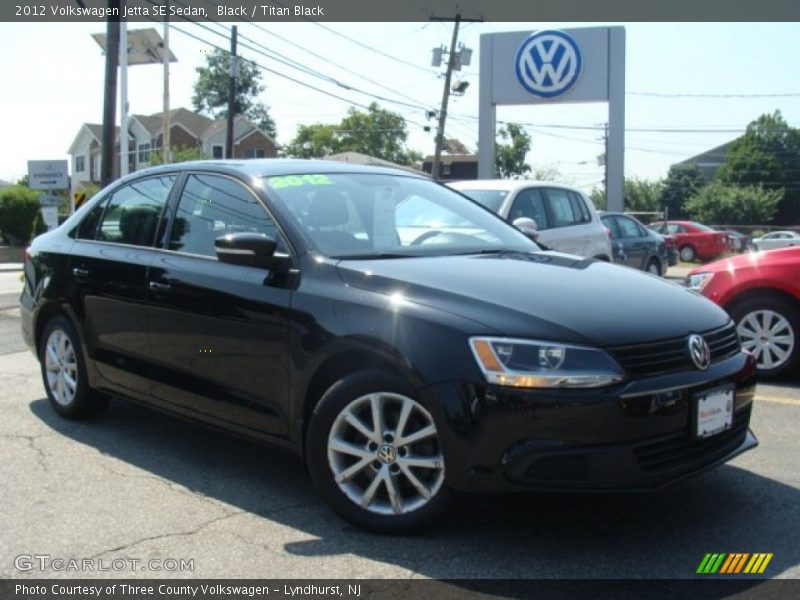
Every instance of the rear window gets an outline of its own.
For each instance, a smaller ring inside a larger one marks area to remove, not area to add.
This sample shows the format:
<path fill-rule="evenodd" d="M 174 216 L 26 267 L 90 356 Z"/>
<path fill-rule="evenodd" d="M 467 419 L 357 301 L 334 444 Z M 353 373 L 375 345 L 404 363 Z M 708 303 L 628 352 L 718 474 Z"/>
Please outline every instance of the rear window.
<path fill-rule="evenodd" d="M 702 231 L 712 232 L 716 230 L 703 224 L 695 222 L 692 222 L 691 225 L 695 228 Z"/>
<path fill-rule="evenodd" d="M 493 212 L 497 212 L 505 199 L 508 195 L 508 191 L 504 190 L 457 190 L 474 200 Z"/>

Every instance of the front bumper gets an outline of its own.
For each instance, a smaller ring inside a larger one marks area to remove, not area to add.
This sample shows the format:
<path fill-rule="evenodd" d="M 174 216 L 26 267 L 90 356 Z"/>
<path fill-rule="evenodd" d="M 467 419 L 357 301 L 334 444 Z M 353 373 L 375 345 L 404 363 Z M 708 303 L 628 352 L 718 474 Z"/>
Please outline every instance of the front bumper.
<path fill-rule="evenodd" d="M 757 440 L 748 427 L 755 388 L 755 361 L 749 354 L 741 353 L 712 365 L 707 371 L 684 372 L 630 381 L 607 388 L 591 390 L 518 390 L 487 385 L 445 384 L 427 389 L 427 399 L 441 425 L 440 437 L 446 462 L 448 484 L 456 490 L 488 492 L 521 490 L 634 491 L 654 489 L 708 470 L 757 445 Z M 696 394 L 723 385 L 735 385 L 734 420 L 730 429 L 710 437 L 697 439 L 694 432 Z"/>

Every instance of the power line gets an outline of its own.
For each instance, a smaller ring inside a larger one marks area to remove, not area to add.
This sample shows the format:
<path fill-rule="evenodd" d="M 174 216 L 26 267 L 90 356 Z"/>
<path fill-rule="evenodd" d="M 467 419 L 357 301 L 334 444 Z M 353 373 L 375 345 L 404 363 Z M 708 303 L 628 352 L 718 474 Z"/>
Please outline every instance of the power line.
<path fill-rule="evenodd" d="M 668 98 L 714 98 L 718 99 L 723 98 L 775 98 L 800 97 L 800 93 L 795 92 L 783 93 L 765 93 L 751 94 L 741 93 L 725 94 L 703 93 L 678 93 L 629 91 L 625 94 L 630 95 L 649 97 Z"/>

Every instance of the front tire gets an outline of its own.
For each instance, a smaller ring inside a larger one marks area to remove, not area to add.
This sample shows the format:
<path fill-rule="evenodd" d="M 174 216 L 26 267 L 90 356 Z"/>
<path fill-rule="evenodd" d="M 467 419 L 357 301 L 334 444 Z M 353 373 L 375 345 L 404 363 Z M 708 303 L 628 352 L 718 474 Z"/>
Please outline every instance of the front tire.
<path fill-rule="evenodd" d="M 445 465 L 436 424 L 430 413 L 415 397 L 415 391 L 399 377 L 382 371 L 368 371 L 349 375 L 335 383 L 321 398 L 311 417 L 306 439 L 306 460 L 311 477 L 319 493 L 332 509 L 345 519 L 362 528 L 383 533 L 403 533 L 418 529 L 430 523 L 441 514 L 450 501 L 450 493 L 444 482 Z"/>
<path fill-rule="evenodd" d="M 77 332 L 66 317 L 59 315 L 50 319 L 44 328 L 39 346 L 41 370 L 44 386 L 51 405 L 57 413 L 63 417 L 76 420 L 96 416 L 108 406 L 108 398 L 89 388 L 82 348 Z"/>
<path fill-rule="evenodd" d="M 661 262 L 654 258 L 647 263 L 646 271 L 651 274 L 659 277 L 662 275 L 662 271 Z"/>
<path fill-rule="evenodd" d="M 733 306 L 730 312 L 737 325 L 737 329 L 743 348 L 756 355 L 758 374 L 768 377 L 778 377 L 796 371 L 800 365 L 800 310 L 798 306 L 782 298 L 764 296 L 750 298 Z"/>

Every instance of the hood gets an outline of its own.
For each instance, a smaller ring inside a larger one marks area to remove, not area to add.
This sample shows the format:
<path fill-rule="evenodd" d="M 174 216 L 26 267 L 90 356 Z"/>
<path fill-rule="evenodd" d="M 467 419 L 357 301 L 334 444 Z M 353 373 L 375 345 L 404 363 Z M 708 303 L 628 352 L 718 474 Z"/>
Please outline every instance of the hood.
<path fill-rule="evenodd" d="M 690 271 L 689 275 L 701 273 L 727 271 L 732 272 L 747 269 L 757 269 L 763 266 L 775 266 L 782 265 L 799 267 L 800 263 L 800 246 L 795 246 L 748 253 L 718 260 L 695 268 Z"/>
<path fill-rule="evenodd" d="M 373 260 L 343 260 L 336 265 L 341 278 L 351 286 L 386 295 L 402 294 L 404 300 L 455 314 L 469 319 L 482 327 L 471 333 L 543 339 L 608 347 L 653 341 L 721 327 L 729 321 L 727 314 L 702 296 L 662 279 L 622 266 L 550 252 L 534 253 L 509 253 L 505 254 L 400 258 Z"/>

